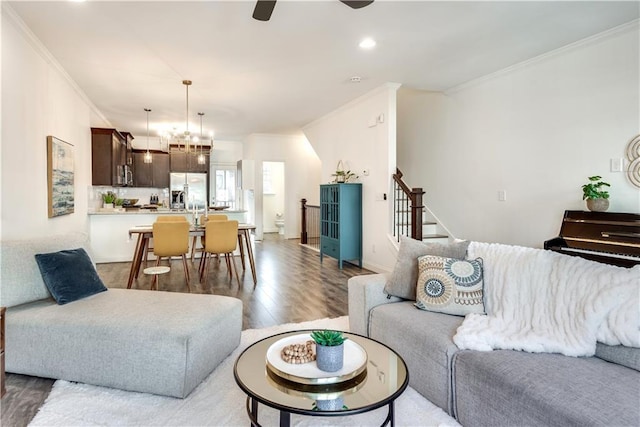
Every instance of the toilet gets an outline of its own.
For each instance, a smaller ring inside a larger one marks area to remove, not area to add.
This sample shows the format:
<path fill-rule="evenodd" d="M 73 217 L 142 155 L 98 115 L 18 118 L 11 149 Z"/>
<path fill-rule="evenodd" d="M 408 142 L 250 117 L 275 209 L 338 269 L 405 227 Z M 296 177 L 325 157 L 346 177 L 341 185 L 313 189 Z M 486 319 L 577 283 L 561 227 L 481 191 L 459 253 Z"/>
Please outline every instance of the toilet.
<path fill-rule="evenodd" d="M 276 213 L 276 217 L 275 224 L 278 229 L 278 234 L 280 235 L 284 235 L 284 221 L 283 214 L 281 213 Z"/>

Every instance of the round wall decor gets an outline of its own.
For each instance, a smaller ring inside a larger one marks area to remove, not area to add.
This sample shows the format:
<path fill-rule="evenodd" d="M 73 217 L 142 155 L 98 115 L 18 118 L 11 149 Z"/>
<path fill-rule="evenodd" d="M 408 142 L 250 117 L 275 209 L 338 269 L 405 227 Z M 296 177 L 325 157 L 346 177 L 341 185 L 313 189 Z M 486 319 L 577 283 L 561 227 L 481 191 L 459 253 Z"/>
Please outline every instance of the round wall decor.
<path fill-rule="evenodd" d="M 633 185 L 640 188 L 640 133 L 630 140 L 627 146 L 626 153 L 628 159 L 630 163 L 627 171 L 629 179 Z"/>

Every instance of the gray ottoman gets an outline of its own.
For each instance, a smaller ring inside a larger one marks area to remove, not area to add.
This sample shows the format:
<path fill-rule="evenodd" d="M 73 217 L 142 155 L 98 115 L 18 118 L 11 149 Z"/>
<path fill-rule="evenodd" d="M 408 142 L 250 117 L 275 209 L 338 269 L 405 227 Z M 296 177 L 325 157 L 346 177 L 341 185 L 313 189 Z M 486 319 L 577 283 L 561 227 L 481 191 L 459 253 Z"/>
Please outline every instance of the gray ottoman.
<path fill-rule="evenodd" d="M 216 368 L 239 344 L 242 324 L 242 302 L 235 298 L 211 295 L 119 289 L 112 289 L 65 305 L 58 305 L 52 300 L 40 300 L 8 308 L 6 314 L 6 372 L 74 381 L 122 389 L 184 398 Z"/>

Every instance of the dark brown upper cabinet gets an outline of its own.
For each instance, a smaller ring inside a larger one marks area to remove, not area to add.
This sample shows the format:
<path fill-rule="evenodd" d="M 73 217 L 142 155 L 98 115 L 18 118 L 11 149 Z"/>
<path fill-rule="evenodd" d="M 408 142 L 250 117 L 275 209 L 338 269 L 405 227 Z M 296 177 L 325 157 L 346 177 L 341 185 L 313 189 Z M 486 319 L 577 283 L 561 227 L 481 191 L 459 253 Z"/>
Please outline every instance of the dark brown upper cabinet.
<path fill-rule="evenodd" d="M 133 153 L 134 186 L 140 187 L 168 188 L 170 183 L 170 159 L 168 153 L 158 152 L 152 152 L 152 163 L 148 164 L 143 162 L 146 151 L 140 151 L 136 150 Z"/>
<path fill-rule="evenodd" d="M 91 128 L 92 140 L 92 185 L 98 185 L 119 186 L 132 185 L 133 176 L 132 175 L 131 167 L 127 162 L 127 138 L 120 132 L 115 129 L 105 128 Z"/>
<path fill-rule="evenodd" d="M 198 164 L 198 155 L 191 153 L 180 152 L 172 147 L 170 151 L 170 168 L 171 172 L 209 172 L 209 149 L 204 149 L 203 153 L 206 159 L 205 164 Z"/>

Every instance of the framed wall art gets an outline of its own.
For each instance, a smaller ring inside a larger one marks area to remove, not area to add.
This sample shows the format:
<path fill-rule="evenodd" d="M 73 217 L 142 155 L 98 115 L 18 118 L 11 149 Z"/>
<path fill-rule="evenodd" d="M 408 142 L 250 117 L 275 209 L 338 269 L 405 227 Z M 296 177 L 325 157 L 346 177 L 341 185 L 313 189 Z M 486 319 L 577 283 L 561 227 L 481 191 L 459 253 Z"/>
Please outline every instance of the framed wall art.
<path fill-rule="evenodd" d="M 74 146 L 53 136 L 47 136 L 47 170 L 48 192 L 48 214 L 49 218 L 74 213 Z"/>

